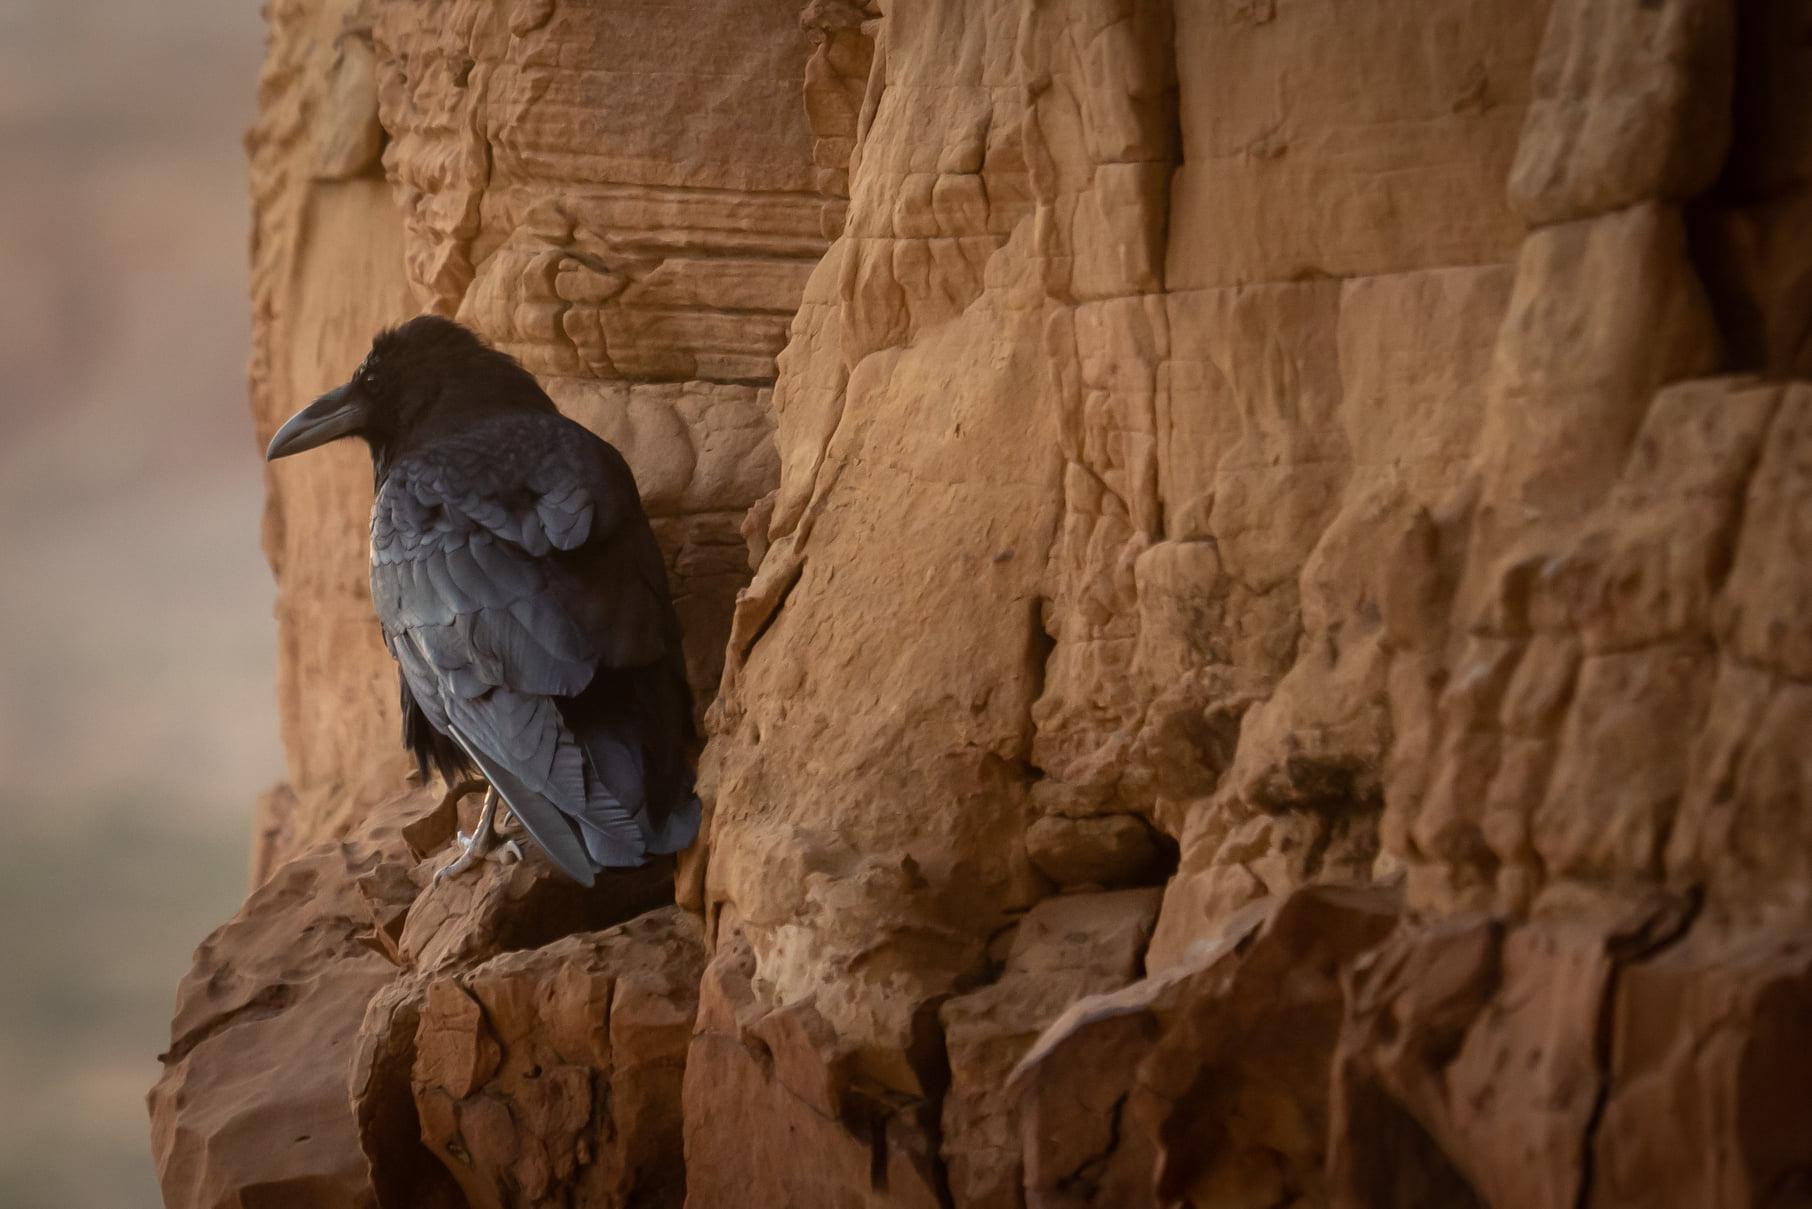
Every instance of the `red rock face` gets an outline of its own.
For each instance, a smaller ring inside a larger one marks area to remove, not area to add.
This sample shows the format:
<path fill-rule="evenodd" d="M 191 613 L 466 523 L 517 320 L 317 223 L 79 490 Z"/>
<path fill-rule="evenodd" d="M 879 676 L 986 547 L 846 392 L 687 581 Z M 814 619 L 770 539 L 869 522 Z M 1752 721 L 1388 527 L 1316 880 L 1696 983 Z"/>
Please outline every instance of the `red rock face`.
<path fill-rule="evenodd" d="M 274 469 L 266 544 L 280 578 L 288 784 L 266 800 L 257 893 L 197 955 L 152 1114 L 170 1204 L 617 1205 L 1785 1206 L 1811 1196 L 1812 904 L 1812 432 L 1807 19 L 1793 4 L 1682 0 L 1467 5 L 984 0 L 583 5 L 557 0 L 288 0 L 278 4 L 253 153 L 256 413 L 269 426 L 356 361 L 373 328 L 424 308 L 459 316 L 539 373 L 560 405 L 624 449 L 667 549 L 707 723 L 705 838 L 679 861 L 582 896 L 532 862 L 421 890 L 458 806 L 400 782 L 389 670 L 363 597 L 364 471 L 351 451 Z"/>
<path fill-rule="evenodd" d="M 387 1097 L 412 1100 L 421 1146 L 443 1165 L 470 1205 L 578 1204 L 680 1206 L 686 1189 L 681 1147 L 681 1084 L 704 954 L 695 923 L 670 906 L 601 932 L 580 933 L 538 949 L 507 952 L 456 974 L 434 974 L 390 989 L 373 1004 L 363 1033 L 367 1051 L 386 1056 L 371 1063 L 362 1105 Z M 426 1177 L 375 1129 L 364 1134 L 365 1149 L 384 1204 L 418 1205 Z M 390 1056 L 414 1048 L 406 1071 Z"/>

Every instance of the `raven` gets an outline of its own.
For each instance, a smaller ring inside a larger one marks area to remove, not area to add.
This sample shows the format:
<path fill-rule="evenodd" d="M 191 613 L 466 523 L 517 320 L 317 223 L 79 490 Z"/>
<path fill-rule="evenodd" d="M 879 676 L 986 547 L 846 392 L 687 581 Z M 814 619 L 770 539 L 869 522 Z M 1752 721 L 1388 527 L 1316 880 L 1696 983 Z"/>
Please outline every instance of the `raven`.
<path fill-rule="evenodd" d="M 348 436 L 363 437 L 372 455 L 375 483 L 370 552 L 370 590 L 386 644 L 399 667 L 404 742 L 425 777 L 432 764 L 450 785 L 474 766 L 489 784 L 481 819 L 460 856 L 435 876 L 459 873 L 493 848 L 492 823 L 499 795 L 557 867 L 589 887 L 598 869 L 639 866 L 649 854 L 674 853 L 691 843 L 701 819 L 691 760 L 696 734 L 677 621 L 660 552 L 627 464 L 615 448 L 560 413 L 529 372 L 455 322 L 426 314 L 378 335 L 351 379 L 301 410 L 277 431 L 265 455 L 272 461 Z"/>

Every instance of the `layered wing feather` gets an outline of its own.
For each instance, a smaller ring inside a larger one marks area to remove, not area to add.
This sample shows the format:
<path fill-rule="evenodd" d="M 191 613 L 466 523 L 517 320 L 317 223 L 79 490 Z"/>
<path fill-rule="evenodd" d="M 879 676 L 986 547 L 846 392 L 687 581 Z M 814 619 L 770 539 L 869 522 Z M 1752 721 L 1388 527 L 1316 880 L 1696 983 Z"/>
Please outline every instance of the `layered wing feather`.
<path fill-rule="evenodd" d="M 619 685 L 669 680 L 678 660 L 678 637 L 659 554 L 646 525 L 628 468 L 608 445 L 559 416 L 517 415 L 439 443 L 391 466 L 373 511 L 371 580 L 374 603 L 406 690 L 431 728 L 452 738 L 503 795 L 530 833 L 564 871 L 589 885 L 594 868 L 640 864 L 647 852 L 684 847 L 697 827 L 683 827 L 691 781 L 685 776 L 679 808 L 649 812 L 646 747 L 665 757 L 690 735 L 690 701 L 678 736 L 659 735 L 674 719 L 645 717 L 633 708 L 604 727 L 589 726 L 600 668 L 610 668 Z"/>

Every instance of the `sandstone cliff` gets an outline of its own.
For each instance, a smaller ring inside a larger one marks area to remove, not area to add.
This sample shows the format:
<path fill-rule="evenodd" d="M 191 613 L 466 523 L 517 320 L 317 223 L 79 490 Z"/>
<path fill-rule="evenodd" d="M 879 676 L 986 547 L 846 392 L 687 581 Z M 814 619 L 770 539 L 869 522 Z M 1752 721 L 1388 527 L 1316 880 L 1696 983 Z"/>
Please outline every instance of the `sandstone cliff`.
<path fill-rule="evenodd" d="M 374 328 L 425 308 L 457 316 L 518 357 L 632 462 L 668 553 L 708 727 L 706 839 L 679 860 L 580 895 L 537 863 L 436 886 L 425 875 L 471 799 L 403 781 L 390 676 L 363 588 L 367 471 L 353 449 L 273 470 L 265 542 L 279 580 L 287 783 L 263 802 L 257 892 L 197 953 L 151 1109 L 169 1204 L 856 1206 L 1789 1206 L 1812 1190 L 1812 247 L 1812 11 L 1784 0 L 1553 0 L 1553 4 L 1156 0 L 276 0 L 254 135 L 254 411 L 266 430 L 355 362 Z"/>

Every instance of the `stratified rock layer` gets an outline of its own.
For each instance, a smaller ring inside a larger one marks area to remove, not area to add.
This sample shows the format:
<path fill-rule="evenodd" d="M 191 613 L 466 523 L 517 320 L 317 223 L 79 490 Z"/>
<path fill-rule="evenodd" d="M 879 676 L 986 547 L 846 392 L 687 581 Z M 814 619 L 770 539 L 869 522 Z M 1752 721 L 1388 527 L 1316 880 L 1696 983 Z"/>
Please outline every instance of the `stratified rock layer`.
<path fill-rule="evenodd" d="M 1331 4 L 1328 0 L 637 0 L 281 0 L 254 135 L 254 407 L 267 427 L 353 364 L 374 327 L 422 308 L 458 316 L 536 371 L 562 406 L 625 450 L 668 554 L 711 737 L 700 768 L 710 821 L 691 853 L 587 898 L 539 863 L 419 891 L 456 810 L 431 790 L 399 791 L 390 678 L 363 592 L 364 469 L 352 450 L 274 470 L 266 542 L 281 583 L 283 713 L 292 777 L 264 803 L 258 893 L 198 954 L 153 1107 L 160 1168 L 172 1205 L 254 1204 L 268 1187 L 329 1204 L 812 1206 L 1778 1206 L 1812 1189 L 1812 743 L 1812 84 L 1804 5 L 1703 0 Z"/>

